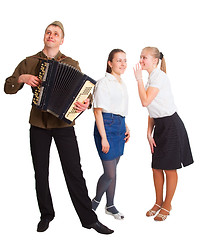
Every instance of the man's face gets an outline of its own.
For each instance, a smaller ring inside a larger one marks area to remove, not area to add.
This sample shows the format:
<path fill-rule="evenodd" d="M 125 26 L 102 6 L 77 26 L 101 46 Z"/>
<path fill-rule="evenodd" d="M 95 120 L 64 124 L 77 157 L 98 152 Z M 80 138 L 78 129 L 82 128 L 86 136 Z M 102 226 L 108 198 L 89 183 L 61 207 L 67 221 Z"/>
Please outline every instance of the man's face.
<path fill-rule="evenodd" d="M 63 43 L 64 39 L 62 30 L 58 26 L 50 25 L 46 30 L 45 34 L 44 35 L 44 41 L 45 47 L 52 48 L 59 48 Z"/>

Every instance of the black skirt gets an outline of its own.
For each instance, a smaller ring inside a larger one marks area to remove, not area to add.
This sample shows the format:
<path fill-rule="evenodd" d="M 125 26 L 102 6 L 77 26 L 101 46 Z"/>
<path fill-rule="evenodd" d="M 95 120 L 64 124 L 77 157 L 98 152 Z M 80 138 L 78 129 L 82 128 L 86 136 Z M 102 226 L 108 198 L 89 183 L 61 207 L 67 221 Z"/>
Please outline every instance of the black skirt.
<path fill-rule="evenodd" d="M 154 138 L 156 145 L 154 152 L 152 156 L 152 168 L 157 169 L 168 170 L 172 170 L 182 168 L 182 164 L 184 167 L 193 163 L 193 159 L 190 147 L 188 136 L 184 124 L 176 112 L 171 116 L 159 118 L 154 118 L 154 122 L 155 126 L 154 131 Z"/>

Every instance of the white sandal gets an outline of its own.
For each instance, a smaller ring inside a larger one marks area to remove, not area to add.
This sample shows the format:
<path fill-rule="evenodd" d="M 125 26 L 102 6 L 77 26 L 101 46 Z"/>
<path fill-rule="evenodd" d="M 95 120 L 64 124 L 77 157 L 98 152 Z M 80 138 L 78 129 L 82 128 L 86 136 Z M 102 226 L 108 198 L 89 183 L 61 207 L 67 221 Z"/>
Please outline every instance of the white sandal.
<path fill-rule="evenodd" d="M 159 209 L 155 211 L 156 210 L 152 210 L 150 209 L 147 213 L 149 214 L 145 216 L 149 217 L 154 216 L 160 209 L 161 211 L 161 206 L 157 204 L 155 204 L 158 208 L 159 206 Z"/>
<path fill-rule="evenodd" d="M 107 210 L 108 209 L 114 207 L 114 205 L 107 207 L 105 207 L 105 213 L 112 216 L 116 219 L 119 220 L 123 220 L 124 219 L 124 215 L 123 214 L 119 212 L 115 214 L 112 213 Z"/>
<path fill-rule="evenodd" d="M 163 210 L 167 212 L 168 214 L 167 215 L 163 214 L 161 214 L 159 213 L 156 217 L 162 218 L 160 219 L 162 220 L 155 219 L 153 220 L 158 221 L 162 221 L 166 220 L 167 216 L 171 215 L 170 214 L 171 209 L 169 212 L 167 209 L 163 208 L 160 209 Z"/>

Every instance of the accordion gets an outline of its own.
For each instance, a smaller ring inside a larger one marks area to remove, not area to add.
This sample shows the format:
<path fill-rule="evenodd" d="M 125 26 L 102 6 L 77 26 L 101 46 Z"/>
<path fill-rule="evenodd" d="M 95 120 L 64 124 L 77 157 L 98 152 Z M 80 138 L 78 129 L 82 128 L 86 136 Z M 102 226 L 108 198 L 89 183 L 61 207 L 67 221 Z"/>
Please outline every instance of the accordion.
<path fill-rule="evenodd" d="M 41 85 L 34 89 L 34 95 L 31 104 L 42 110 L 48 112 L 52 114 L 58 118 L 65 121 L 65 122 L 70 123 L 80 115 L 74 108 L 74 103 L 78 101 L 82 102 L 89 96 L 95 85 L 96 81 L 92 79 L 88 76 L 82 73 L 77 69 L 67 64 L 55 61 L 56 60 L 43 60 L 40 67 L 39 76 L 38 76 L 41 81 Z"/>

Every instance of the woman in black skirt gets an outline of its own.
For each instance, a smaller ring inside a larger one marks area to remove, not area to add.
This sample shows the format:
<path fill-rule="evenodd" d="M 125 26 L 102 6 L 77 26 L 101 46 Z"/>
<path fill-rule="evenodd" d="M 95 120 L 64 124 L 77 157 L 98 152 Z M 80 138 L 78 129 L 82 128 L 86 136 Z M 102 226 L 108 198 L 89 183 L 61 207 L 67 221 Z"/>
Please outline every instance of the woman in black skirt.
<path fill-rule="evenodd" d="M 134 69 L 134 73 L 137 81 L 139 95 L 142 105 L 149 110 L 147 137 L 150 145 L 152 156 L 152 164 L 154 184 L 156 193 L 156 203 L 146 214 L 146 216 L 155 216 L 158 211 L 159 211 L 158 215 L 153 219 L 157 221 L 162 221 L 166 219 L 170 212 L 171 208 L 171 203 L 176 189 L 178 177 L 177 170 L 183 166 L 187 166 L 193 163 L 192 155 L 186 130 L 182 121 L 176 112 L 177 110 L 173 98 L 170 86 L 169 80 L 166 74 L 166 66 L 163 54 L 155 47 L 147 47 L 142 50 L 139 62 Z M 144 86 L 142 78 L 142 70 L 146 70 L 149 74 L 148 81 L 145 88 Z M 164 201 L 163 200 L 164 172 L 166 176 L 166 195 Z M 160 59 L 161 61 L 161 68 L 157 68 Z"/>

